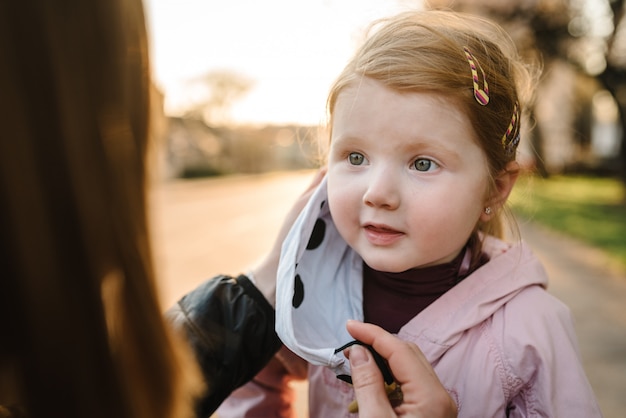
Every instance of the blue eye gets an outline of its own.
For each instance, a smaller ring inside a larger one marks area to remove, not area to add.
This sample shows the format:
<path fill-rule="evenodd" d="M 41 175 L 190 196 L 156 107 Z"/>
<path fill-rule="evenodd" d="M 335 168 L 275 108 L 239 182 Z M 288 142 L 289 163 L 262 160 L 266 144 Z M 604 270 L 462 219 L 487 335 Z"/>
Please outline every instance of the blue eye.
<path fill-rule="evenodd" d="M 423 158 L 418 158 L 413 164 L 414 168 L 418 171 L 425 172 L 427 172 L 437 168 L 438 164 L 433 161 L 429 159 Z"/>
<path fill-rule="evenodd" d="M 351 165 L 355 165 L 358 166 L 363 164 L 365 160 L 365 158 L 362 154 L 355 152 L 353 152 L 349 154 L 348 159 Z"/>

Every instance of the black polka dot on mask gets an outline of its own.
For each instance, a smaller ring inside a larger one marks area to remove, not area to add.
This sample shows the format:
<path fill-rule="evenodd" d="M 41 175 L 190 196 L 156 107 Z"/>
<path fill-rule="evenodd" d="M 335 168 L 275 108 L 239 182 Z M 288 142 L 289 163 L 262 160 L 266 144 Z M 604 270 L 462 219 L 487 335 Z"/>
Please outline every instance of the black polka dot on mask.
<path fill-rule="evenodd" d="M 320 218 L 318 218 L 315 224 L 312 232 L 306 247 L 307 250 L 313 250 L 319 247 L 322 242 L 323 242 L 325 234 L 326 228 L 326 223 Z"/>
<path fill-rule="evenodd" d="M 304 285 L 301 279 L 300 275 L 297 274 L 295 277 L 294 284 L 294 292 L 292 300 L 292 305 L 294 308 L 298 308 L 302 303 L 304 299 Z"/>

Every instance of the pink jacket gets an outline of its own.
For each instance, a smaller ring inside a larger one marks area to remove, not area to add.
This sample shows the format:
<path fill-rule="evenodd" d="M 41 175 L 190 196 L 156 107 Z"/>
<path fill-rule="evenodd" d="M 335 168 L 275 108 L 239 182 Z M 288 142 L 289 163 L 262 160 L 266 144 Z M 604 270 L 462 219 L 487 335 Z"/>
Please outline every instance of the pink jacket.
<path fill-rule="evenodd" d="M 529 248 L 522 243 L 512 247 L 496 239 L 488 239 L 485 246 L 491 260 L 437 300 L 406 324 L 399 332 L 399 337 L 418 345 L 432 364 L 441 381 L 458 405 L 459 417 L 602 417 L 600 410 L 582 367 L 572 319 L 568 308 L 545 290 L 547 279 L 544 269 Z M 287 370 L 297 369 L 297 361 L 282 352 L 282 368 L 265 369 L 251 382 L 231 395 L 218 411 L 219 418 L 240 417 L 291 417 Z M 312 365 L 308 367 L 310 417 L 355 417 L 347 412 L 347 407 L 355 397 L 349 385 L 337 379 L 331 369 Z"/>

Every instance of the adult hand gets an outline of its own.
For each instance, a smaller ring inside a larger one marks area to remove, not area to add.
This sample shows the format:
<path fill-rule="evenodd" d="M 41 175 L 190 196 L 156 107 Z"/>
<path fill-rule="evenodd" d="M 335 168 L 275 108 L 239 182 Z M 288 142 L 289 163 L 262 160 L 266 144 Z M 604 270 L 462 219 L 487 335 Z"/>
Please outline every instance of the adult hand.
<path fill-rule="evenodd" d="M 273 307 L 275 304 L 275 299 L 276 277 L 282 244 L 293 224 L 317 187 L 321 182 L 327 170 L 324 166 L 314 176 L 307 188 L 297 199 L 287 214 L 279 232 L 270 251 L 260 264 L 252 269 L 253 274 L 256 286 L 270 303 Z"/>
<path fill-rule="evenodd" d="M 429 363 L 419 348 L 414 344 L 401 340 L 377 326 L 356 321 L 348 321 L 347 330 L 355 339 L 373 347 L 387 361 L 396 381 L 400 384 L 404 401 L 398 406 L 392 407 L 385 392 L 383 378 L 370 351 L 359 345 L 353 345 L 346 354 L 350 361 L 353 385 L 358 403 L 360 418 L 405 417 L 453 418 L 457 416 L 457 406 L 443 386 Z"/>

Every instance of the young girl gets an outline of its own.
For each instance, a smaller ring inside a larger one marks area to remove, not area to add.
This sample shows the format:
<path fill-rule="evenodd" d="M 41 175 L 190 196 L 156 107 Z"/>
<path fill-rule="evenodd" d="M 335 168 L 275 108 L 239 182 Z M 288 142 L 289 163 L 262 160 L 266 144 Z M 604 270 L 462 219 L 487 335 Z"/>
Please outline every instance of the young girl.
<path fill-rule="evenodd" d="M 519 62 L 513 44 L 500 27 L 480 18 L 440 11 L 408 12 L 383 21 L 351 60 L 332 87 L 328 101 L 331 131 L 327 176 L 300 215 L 284 243 L 278 273 L 277 332 L 290 351 L 308 361 L 310 417 L 350 417 L 348 407 L 354 397 L 349 381 L 350 370 L 343 351 L 353 340 L 344 328 L 348 319 L 358 319 L 378 325 L 419 346 L 459 408 L 459 417 L 543 416 L 595 417 L 601 414 L 580 362 L 574 329 L 568 309 L 545 290 L 548 280 L 540 263 L 524 243 L 507 244 L 502 239 L 501 212 L 520 171 L 515 159 L 520 136 L 520 115 L 528 99 L 533 78 L 529 69 Z M 298 369 L 293 359 L 283 353 L 279 361 L 238 392 L 220 409 L 220 416 L 259 416 L 261 411 L 290 416 L 284 408 L 285 371 Z"/>

